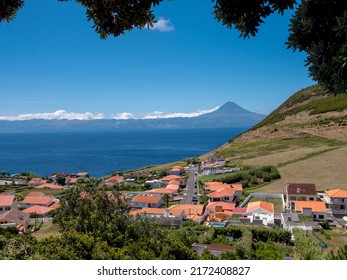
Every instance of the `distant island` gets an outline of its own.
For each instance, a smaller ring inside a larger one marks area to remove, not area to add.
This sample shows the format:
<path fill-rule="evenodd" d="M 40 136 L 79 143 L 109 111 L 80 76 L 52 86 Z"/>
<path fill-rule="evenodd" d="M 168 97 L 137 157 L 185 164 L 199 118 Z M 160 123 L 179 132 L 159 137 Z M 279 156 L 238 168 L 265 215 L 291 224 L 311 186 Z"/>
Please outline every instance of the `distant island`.
<path fill-rule="evenodd" d="M 155 119 L 108 119 L 86 120 L 55 120 L 37 119 L 18 121 L 12 121 L 4 120 L 0 121 L 0 132 L 4 133 L 17 132 L 31 132 L 64 131 L 94 131 L 103 130 L 126 129 L 141 129 L 196 128 L 224 128 L 251 127 L 264 119 L 266 115 L 251 112 L 241 107 L 233 102 L 227 102 L 215 111 L 195 117 L 182 117 Z"/>

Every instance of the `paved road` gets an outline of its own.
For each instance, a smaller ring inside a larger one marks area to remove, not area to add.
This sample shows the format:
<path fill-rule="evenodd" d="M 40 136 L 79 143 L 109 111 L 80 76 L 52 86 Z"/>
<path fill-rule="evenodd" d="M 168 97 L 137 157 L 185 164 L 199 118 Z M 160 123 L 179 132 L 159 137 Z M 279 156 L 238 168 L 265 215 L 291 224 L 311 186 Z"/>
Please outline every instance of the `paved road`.
<path fill-rule="evenodd" d="M 183 200 L 182 199 L 182 204 L 186 204 L 199 203 L 198 188 L 198 167 L 189 167 L 188 171 L 188 175 L 189 175 L 186 187 L 186 194 Z"/>

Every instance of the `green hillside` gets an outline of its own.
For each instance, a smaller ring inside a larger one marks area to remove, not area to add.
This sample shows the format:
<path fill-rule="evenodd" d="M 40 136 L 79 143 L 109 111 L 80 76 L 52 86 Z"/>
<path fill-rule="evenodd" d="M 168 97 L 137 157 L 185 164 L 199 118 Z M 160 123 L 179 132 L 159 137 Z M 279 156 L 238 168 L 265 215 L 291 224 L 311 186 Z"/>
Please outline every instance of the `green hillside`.
<path fill-rule="evenodd" d="M 288 181 L 313 182 L 322 188 L 329 187 L 347 188 L 347 175 L 341 166 L 347 157 L 347 94 L 329 95 L 319 85 L 314 85 L 299 91 L 293 95 L 274 111 L 269 116 L 249 130 L 208 154 L 200 158 L 205 158 L 210 155 L 216 155 L 223 156 L 229 163 L 237 165 L 274 165 L 279 169 L 282 179 L 266 187 L 262 190 L 275 192 L 283 189 L 283 185 Z"/>
<path fill-rule="evenodd" d="M 334 95 L 328 94 L 318 85 L 314 85 L 299 91 L 293 95 L 266 118 L 255 126 L 252 128 L 255 129 L 274 124 L 284 120 L 287 116 L 291 116 L 297 114 L 301 112 L 306 111 L 311 115 L 315 115 L 334 111 L 341 112 L 347 108 L 347 94 L 342 94 Z M 346 121 L 346 115 L 342 116 L 342 118 Z"/>

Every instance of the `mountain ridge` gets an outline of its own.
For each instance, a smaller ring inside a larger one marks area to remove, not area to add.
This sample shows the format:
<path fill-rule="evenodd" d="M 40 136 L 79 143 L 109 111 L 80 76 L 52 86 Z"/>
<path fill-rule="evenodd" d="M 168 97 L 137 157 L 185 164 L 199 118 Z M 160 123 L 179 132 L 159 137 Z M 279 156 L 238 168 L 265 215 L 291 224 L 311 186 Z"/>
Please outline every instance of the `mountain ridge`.
<path fill-rule="evenodd" d="M 4 120 L 0 121 L 0 132 L 29 132 L 52 131 L 89 131 L 102 130 L 125 129 L 150 129 L 173 128 L 218 128 L 229 127 L 233 128 L 238 127 L 250 127 L 264 119 L 265 115 L 254 113 L 244 109 L 235 103 L 230 101 L 223 104 L 218 110 L 195 117 L 182 117 L 155 119 L 128 119 L 124 120 L 118 119 L 106 119 L 84 120 L 44 120 L 46 119 L 18 120 L 12 121 Z"/>

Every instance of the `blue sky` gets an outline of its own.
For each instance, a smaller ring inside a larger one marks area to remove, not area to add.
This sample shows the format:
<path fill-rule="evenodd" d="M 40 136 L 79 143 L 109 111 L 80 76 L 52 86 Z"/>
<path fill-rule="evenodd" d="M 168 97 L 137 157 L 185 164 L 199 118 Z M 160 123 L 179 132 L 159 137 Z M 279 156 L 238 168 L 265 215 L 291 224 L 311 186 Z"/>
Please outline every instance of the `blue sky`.
<path fill-rule="evenodd" d="M 93 115 L 108 117 L 125 112 L 143 116 L 155 111 L 189 113 L 210 109 L 223 104 L 228 101 L 232 101 L 251 111 L 268 114 L 295 92 L 314 83 L 308 76 L 308 72 L 304 65 L 305 55 L 287 49 L 284 43 L 287 37 L 290 11 L 283 16 L 272 15 L 261 28 L 257 37 L 247 40 L 240 39 L 238 33 L 223 26 L 213 18 L 211 1 L 191 0 L 165 1 L 154 11 L 163 27 L 169 30 L 133 30 L 120 37 L 101 40 L 98 35 L 92 28 L 92 22 L 87 22 L 84 8 L 74 2 L 59 2 L 55 0 L 26 1 L 25 6 L 18 14 L 14 21 L 0 24 L 0 50 L 1 56 L 0 79 L 0 116 L 12 116 L 23 114 L 48 113 L 63 109 L 67 112 L 83 114 L 88 111 Z"/>

